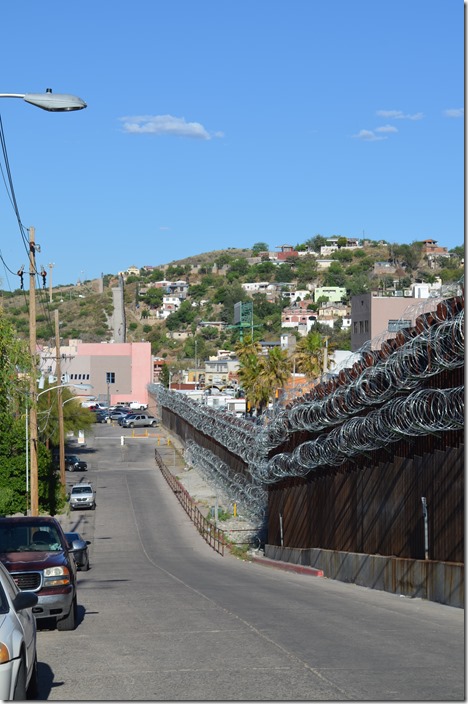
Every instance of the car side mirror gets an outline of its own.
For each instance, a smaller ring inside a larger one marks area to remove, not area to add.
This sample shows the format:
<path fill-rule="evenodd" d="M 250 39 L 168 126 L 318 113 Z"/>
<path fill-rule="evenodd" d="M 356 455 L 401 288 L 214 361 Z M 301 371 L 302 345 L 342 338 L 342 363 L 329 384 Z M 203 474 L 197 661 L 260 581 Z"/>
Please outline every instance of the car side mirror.
<path fill-rule="evenodd" d="M 84 550 L 87 544 L 87 541 L 81 540 L 74 540 L 71 545 L 72 545 L 72 550 L 74 551 Z"/>
<path fill-rule="evenodd" d="M 14 607 L 17 612 L 22 610 L 36 606 L 38 601 L 38 596 L 36 593 L 29 591 L 21 591 L 14 597 L 13 602 Z"/>

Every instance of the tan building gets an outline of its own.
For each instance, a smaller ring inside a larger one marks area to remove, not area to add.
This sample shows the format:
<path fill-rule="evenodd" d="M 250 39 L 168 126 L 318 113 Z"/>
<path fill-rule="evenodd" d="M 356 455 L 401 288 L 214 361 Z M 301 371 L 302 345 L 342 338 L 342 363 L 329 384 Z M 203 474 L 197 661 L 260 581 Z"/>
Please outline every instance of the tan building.
<path fill-rule="evenodd" d="M 353 352 L 357 351 L 368 341 L 378 338 L 373 348 L 378 349 L 380 345 L 381 335 L 385 339 L 394 338 L 401 328 L 412 327 L 415 323 L 416 319 L 421 313 L 421 304 L 433 299 L 408 297 L 379 296 L 371 293 L 353 296 L 351 300 L 351 348 Z M 434 308 L 438 304 L 434 298 Z"/>

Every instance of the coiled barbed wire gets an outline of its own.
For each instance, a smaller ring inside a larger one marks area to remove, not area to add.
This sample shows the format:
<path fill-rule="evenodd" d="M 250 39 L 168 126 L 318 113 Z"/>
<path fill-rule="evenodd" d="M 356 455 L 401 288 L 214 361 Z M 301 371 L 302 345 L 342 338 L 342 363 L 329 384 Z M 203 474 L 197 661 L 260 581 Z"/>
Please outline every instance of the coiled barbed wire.
<path fill-rule="evenodd" d="M 267 506 L 267 493 L 258 482 L 249 482 L 243 475 L 233 472 L 226 463 L 205 448 L 203 448 L 193 441 L 188 441 L 186 446 L 185 459 L 188 464 L 193 466 L 204 475 L 209 484 L 219 488 L 220 492 L 225 495 L 230 502 L 239 504 L 242 512 L 260 523 L 264 518 Z"/>
<path fill-rule="evenodd" d="M 464 365 L 464 309 L 453 318 L 424 329 L 414 337 L 408 333 L 406 342 L 390 354 L 385 351 L 382 359 L 374 360 L 374 365 L 365 367 L 347 386 L 337 385 L 325 398 L 321 398 L 318 393 L 309 401 L 300 400 L 289 411 L 287 425 L 282 412 L 276 420 L 273 411 L 264 427 L 259 442 L 268 452 L 286 440 L 290 433 L 303 430 L 315 432 L 340 423 L 349 417 L 363 410 L 370 405 L 378 405 L 400 393 L 408 393 L 422 383 L 423 380 L 447 370 L 455 369 Z"/>
<path fill-rule="evenodd" d="M 301 443 L 292 453 L 281 453 L 275 456 L 268 462 L 264 462 L 257 472 L 254 466 L 249 468 L 251 473 L 265 483 L 271 483 L 287 477 L 304 476 L 317 467 L 326 466 L 339 466 L 347 459 L 383 447 L 400 440 L 440 431 L 461 430 L 464 426 L 464 386 L 445 389 L 425 389 L 390 401 L 381 408 L 370 412 L 365 416 L 351 418 L 327 434 L 320 435 L 317 439 Z"/>
<path fill-rule="evenodd" d="M 380 343 L 380 349 L 375 350 L 373 341 L 368 341 L 354 357 L 358 359 L 352 367 L 341 370 L 339 375 L 315 386 L 308 394 L 289 406 L 276 405 L 262 416 L 262 425 L 254 425 L 249 421 L 233 417 L 214 408 L 199 403 L 177 391 L 169 391 L 159 384 L 149 386 L 149 391 L 162 404 L 202 433 L 214 439 L 245 462 L 254 481 L 271 483 L 288 476 L 302 476 L 321 465 L 337 466 L 348 457 L 383 447 L 406 436 L 461 429 L 463 414 L 463 387 L 456 389 L 415 391 L 425 380 L 444 371 L 460 368 L 464 363 L 464 310 L 457 301 L 437 301 L 434 311 L 427 312 L 428 303 L 419 304 L 424 311 L 413 328 L 400 330 L 397 341 L 388 339 Z M 278 453 L 269 461 L 267 455 L 295 433 L 301 431 L 311 433 L 326 432 L 318 438 L 301 444 L 291 453 Z"/>

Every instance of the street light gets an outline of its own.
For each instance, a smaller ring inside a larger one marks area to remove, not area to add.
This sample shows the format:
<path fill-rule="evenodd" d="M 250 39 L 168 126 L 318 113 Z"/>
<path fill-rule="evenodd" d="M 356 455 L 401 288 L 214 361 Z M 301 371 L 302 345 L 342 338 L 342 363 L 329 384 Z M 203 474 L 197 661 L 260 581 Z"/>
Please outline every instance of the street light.
<path fill-rule="evenodd" d="M 0 93 L 0 98 L 20 98 L 30 104 L 51 112 L 64 112 L 84 109 L 88 106 L 82 99 L 76 96 L 65 94 L 53 94 L 52 89 L 48 88 L 44 94 L 34 94 Z M 29 231 L 29 271 L 30 277 L 29 300 L 30 352 L 32 365 L 30 383 L 30 390 L 31 400 L 35 399 L 36 390 L 35 385 L 36 349 L 36 320 L 35 287 L 36 266 L 35 257 L 36 247 L 33 227 Z M 37 455 L 38 447 L 37 408 L 36 403 L 32 402 L 29 419 L 31 478 L 31 515 L 37 516 L 39 511 L 38 502 L 38 470 Z"/>
<path fill-rule="evenodd" d="M 62 403 L 61 398 L 61 389 L 70 387 L 85 390 L 93 389 L 93 386 L 89 384 L 77 384 L 66 382 L 61 384 L 50 387 L 37 394 L 37 400 L 44 393 L 57 389 L 57 393 L 59 430 L 59 458 L 60 478 L 61 484 L 64 488 L 66 484 L 65 471 L 65 450 L 63 406 L 67 401 Z M 74 401 L 77 397 L 72 397 Z"/>
<path fill-rule="evenodd" d="M 14 93 L 0 93 L 0 98 L 20 98 L 30 104 L 51 112 L 61 112 L 81 110 L 87 107 L 87 104 L 80 98 L 76 96 L 67 94 L 53 94 L 52 89 L 47 88 L 45 93 L 41 94 L 37 93 L 18 94 Z"/>

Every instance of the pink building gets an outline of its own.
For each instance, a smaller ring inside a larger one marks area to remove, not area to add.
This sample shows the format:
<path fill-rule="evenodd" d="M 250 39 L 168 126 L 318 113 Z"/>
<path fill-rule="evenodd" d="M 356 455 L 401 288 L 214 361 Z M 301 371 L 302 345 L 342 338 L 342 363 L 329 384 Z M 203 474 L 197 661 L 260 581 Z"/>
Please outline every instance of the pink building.
<path fill-rule="evenodd" d="M 78 340 L 73 340 L 68 347 L 61 347 L 60 371 L 70 383 L 89 384 L 94 388 L 87 393 L 96 397 L 99 401 L 113 405 L 121 402 L 136 401 L 149 404 L 147 385 L 153 382 L 153 363 L 150 342 L 128 343 L 83 343 Z M 46 373 L 55 374 L 55 348 L 50 348 L 46 357 L 42 352 L 43 360 L 48 359 Z M 40 367 L 45 368 L 44 360 Z"/>

